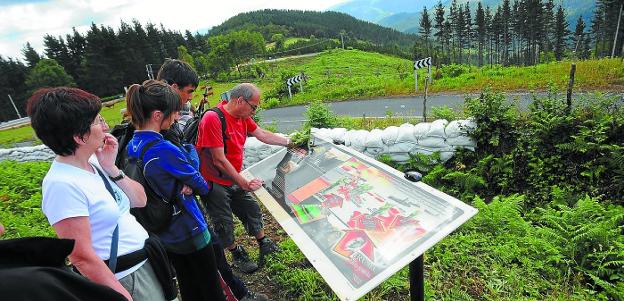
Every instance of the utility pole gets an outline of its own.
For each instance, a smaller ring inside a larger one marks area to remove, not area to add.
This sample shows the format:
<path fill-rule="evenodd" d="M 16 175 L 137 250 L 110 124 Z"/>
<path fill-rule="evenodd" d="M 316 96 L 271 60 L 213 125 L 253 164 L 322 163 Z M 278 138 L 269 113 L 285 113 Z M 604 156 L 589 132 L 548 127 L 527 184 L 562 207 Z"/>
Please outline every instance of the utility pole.
<path fill-rule="evenodd" d="M 152 64 L 146 64 L 146 70 L 148 79 L 152 79 L 153 80 L 154 78 L 152 66 Z"/>
<path fill-rule="evenodd" d="M 426 112 L 427 108 L 426 106 L 428 94 L 428 86 L 429 80 L 427 79 L 426 78 L 424 83 L 425 85 L 424 91 L 423 108 L 423 121 L 426 122 L 427 122 L 427 114 Z"/>
<path fill-rule="evenodd" d="M 8 94 L 8 97 L 18 116 L 18 118 L 22 118 L 22 117 L 17 108 L 10 94 Z"/>
<path fill-rule="evenodd" d="M 572 100 L 572 91 L 574 83 L 574 80 L 576 68 L 576 64 L 574 62 L 571 66 L 569 80 L 567 92 L 567 96 L 566 101 L 567 99 L 567 105 L 566 112 L 569 113 L 571 112 Z"/>

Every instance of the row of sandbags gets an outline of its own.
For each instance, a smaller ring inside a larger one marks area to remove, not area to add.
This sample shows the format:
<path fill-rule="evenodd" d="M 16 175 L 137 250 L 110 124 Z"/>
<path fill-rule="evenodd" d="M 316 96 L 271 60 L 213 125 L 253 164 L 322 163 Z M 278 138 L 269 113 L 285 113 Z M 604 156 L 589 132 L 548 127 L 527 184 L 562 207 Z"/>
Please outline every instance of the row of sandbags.
<path fill-rule="evenodd" d="M 244 168 L 248 167 L 260 161 L 283 148 L 282 146 L 278 146 L 266 144 L 260 141 L 254 137 L 248 137 L 244 146 L 244 150 L 243 165 Z"/>
<path fill-rule="evenodd" d="M 49 161 L 55 158 L 55 155 L 53 151 L 44 145 L 36 145 L 38 146 L 22 147 L 15 148 L 9 149 L 0 149 L 0 161 L 7 160 L 11 160 L 19 162 L 44 161 Z"/>
<path fill-rule="evenodd" d="M 470 136 L 470 132 L 476 128 L 476 124 L 471 120 L 457 120 L 449 122 L 443 119 L 427 123 L 420 123 L 415 125 L 407 123 L 400 126 L 391 126 L 383 130 L 374 128 L 371 132 L 364 130 L 347 130 L 343 128 L 324 129 L 315 129 L 314 133 L 332 140 L 335 143 L 343 144 L 372 157 L 377 157 L 383 154 L 389 155 L 393 161 L 402 162 L 409 160 L 411 154 L 423 154 L 430 155 L 436 152 L 440 152 L 441 160 L 445 161 L 451 158 L 456 148 L 465 148 L 474 150 L 476 143 Z"/>

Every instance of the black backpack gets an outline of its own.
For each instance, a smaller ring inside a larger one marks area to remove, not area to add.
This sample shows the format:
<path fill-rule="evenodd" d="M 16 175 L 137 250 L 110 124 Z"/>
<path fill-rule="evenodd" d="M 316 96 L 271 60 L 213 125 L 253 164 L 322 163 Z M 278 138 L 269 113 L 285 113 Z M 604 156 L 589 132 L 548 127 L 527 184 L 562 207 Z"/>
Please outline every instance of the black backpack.
<path fill-rule="evenodd" d="M 125 160 L 127 155 L 127 146 L 130 140 L 132 139 L 135 129 L 132 123 L 127 122 L 116 125 L 110 132 L 118 141 L 118 152 L 116 157 L 115 164 L 118 168 L 123 169 L 126 164 Z"/>
<path fill-rule="evenodd" d="M 170 224 L 175 211 L 174 209 L 175 195 L 178 185 L 174 185 L 174 191 L 169 195 L 173 196 L 168 199 L 156 193 L 151 187 L 145 178 L 144 173 L 144 165 L 143 158 L 147 150 L 151 148 L 159 140 L 154 140 L 147 143 L 142 149 L 138 158 L 130 157 L 125 160 L 124 172 L 128 177 L 133 179 L 139 183 L 144 187 L 147 198 L 147 203 L 145 207 L 139 208 L 131 208 L 130 211 L 136 218 L 139 223 L 149 232 L 154 233 L 158 233 L 168 228 Z"/>
<path fill-rule="evenodd" d="M 226 153 L 226 139 L 227 141 L 226 132 L 226 123 L 224 113 L 217 107 L 201 112 L 197 113 L 193 118 L 188 120 L 184 127 L 183 132 L 184 141 L 193 145 L 196 145 L 198 134 L 198 128 L 201 121 L 205 113 L 209 111 L 213 111 L 217 113 L 221 122 L 221 126 L 222 134 L 224 149 L 224 153 Z"/>

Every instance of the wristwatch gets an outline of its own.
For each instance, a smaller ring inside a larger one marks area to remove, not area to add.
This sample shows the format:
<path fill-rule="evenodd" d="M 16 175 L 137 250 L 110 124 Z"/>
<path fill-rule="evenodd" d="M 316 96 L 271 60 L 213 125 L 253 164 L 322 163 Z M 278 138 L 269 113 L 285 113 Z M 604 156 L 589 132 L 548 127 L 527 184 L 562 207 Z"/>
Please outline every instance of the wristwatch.
<path fill-rule="evenodd" d="M 124 170 L 120 170 L 120 171 L 119 175 L 115 176 L 116 177 L 111 177 L 109 176 L 110 179 L 114 182 L 116 182 L 122 179 L 126 176 L 124 172 L 122 171 Z"/>

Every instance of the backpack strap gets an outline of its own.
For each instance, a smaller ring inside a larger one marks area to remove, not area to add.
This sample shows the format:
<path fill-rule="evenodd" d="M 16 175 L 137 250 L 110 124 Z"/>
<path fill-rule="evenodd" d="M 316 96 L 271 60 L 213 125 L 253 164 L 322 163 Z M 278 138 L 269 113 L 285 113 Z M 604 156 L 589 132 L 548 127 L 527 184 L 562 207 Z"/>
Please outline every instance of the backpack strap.
<path fill-rule="evenodd" d="M 111 243 L 110 253 L 108 262 L 108 266 L 111 271 L 115 273 L 117 265 L 118 242 L 119 240 L 119 225 L 117 224 L 113 232 Z M 111 185 L 102 171 L 98 168 L 94 166 L 94 168 L 98 173 L 102 179 L 106 188 L 116 202 L 118 202 L 117 198 L 113 189 Z"/>
<path fill-rule="evenodd" d="M 208 110 L 206 111 L 212 111 L 218 114 L 221 124 L 222 136 L 223 142 L 224 154 L 227 153 L 227 149 L 226 140 L 227 140 L 226 133 L 226 120 L 223 112 L 220 108 L 216 107 L 215 107 Z"/>
<path fill-rule="evenodd" d="M 142 163 L 143 159 L 143 158 L 145 154 L 152 146 L 158 142 L 160 142 L 157 140 L 153 140 L 149 142 L 145 144 L 145 145 L 142 149 L 138 158 Z"/>

